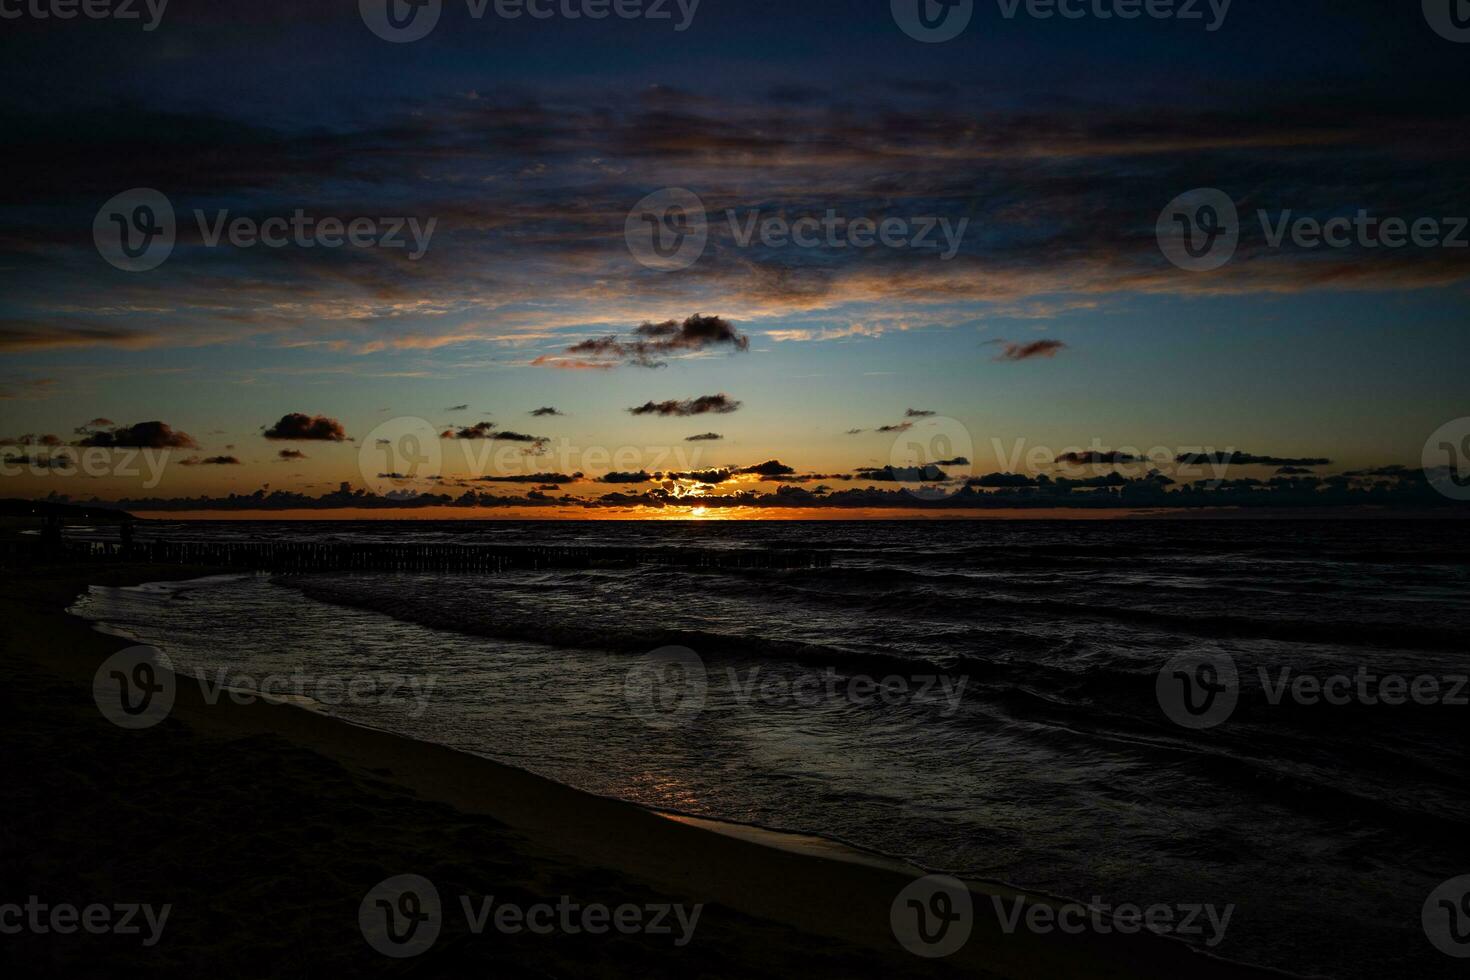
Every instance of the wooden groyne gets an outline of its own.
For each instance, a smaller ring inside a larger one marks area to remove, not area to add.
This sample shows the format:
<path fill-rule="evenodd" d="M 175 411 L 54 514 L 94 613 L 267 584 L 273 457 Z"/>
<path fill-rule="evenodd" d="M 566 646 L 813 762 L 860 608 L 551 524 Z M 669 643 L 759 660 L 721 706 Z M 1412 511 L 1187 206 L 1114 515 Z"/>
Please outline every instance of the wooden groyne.
<path fill-rule="evenodd" d="M 831 554 L 813 550 L 710 549 L 706 548 L 367 542 L 254 542 L 136 541 L 125 544 L 89 541 L 67 541 L 47 547 L 40 541 L 21 541 L 0 549 L 0 561 L 14 565 L 49 560 L 98 561 L 121 560 L 150 563 L 236 568 L 280 572 L 403 571 L 491 573 L 519 569 L 565 569 L 645 565 L 715 569 L 730 568 L 783 569 L 826 567 L 831 565 Z"/>

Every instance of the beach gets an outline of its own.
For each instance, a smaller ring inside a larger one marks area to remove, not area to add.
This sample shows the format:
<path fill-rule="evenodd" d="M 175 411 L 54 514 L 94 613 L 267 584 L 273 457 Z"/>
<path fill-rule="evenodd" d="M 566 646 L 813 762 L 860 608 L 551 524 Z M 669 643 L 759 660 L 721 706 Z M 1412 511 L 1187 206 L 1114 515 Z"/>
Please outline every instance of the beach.
<path fill-rule="evenodd" d="M 974 885 L 975 929 L 963 947 L 943 960 L 914 957 L 895 941 L 888 916 L 894 899 L 921 872 L 823 855 L 816 847 L 771 846 L 749 833 L 718 833 L 625 803 L 589 795 L 478 756 L 350 724 L 287 704 L 208 702 L 196 681 L 182 676 L 171 715 L 153 728 L 129 732 L 107 722 L 91 700 L 92 675 L 103 658 L 128 643 L 93 631 L 62 611 L 89 584 L 122 585 L 208 574 L 213 570 L 116 565 L 42 568 L 6 575 L 2 697 L 14 736 L 6 751 L 5 901 L 140 903 L 172 906 L 160 939 L 147 948 L 134 936 L 23 932 L 0 943 L 5 959 L 34 975 L 259 975 L 395 969 L 408 974 L 487 967 L 508 975 L 889 976 L 1105 977 L 1244 976 L 1253 972 L 1197 954 L 1180 943 L 1151 935 L 1003 933 L 986 891 Z M 677 926 L 669 935 L 473 932 L 461 898 L 475 909 L 486 896 L 526 906 L 568 898 L 580 904 L 704 906 L 684 944 Z M 432 880 L 444 902 L 443 930 L 430 950 L 412 959 L 385 958 L 368 945 L 359 926 L 358 905 L 378 882 L 404 873 Z"/>

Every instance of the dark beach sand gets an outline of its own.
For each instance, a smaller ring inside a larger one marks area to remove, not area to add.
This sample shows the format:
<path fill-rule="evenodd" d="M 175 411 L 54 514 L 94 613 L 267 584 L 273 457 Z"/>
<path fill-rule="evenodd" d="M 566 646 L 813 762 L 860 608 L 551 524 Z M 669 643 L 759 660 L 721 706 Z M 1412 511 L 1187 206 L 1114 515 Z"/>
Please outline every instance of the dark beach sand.
<path fill-rule="evenodd" d="M 160 944 L 145 950 L 136 936 L 0 935 L 0 958 L 10 976 L 359 976 L 363 975 L 784 977 L 1197 977 L 1267 976 L 1197 955 L 1178 943 L 1151 936 L 1004 935 L 978 885 L 974 932 L 963 950 L 944 960 L 923 960 L 901 949 L 889 930 L 889 904 L 912 877 L 894 869 L 777 848 L 666 819 L 631 805 L 594 797 L 494 762 L 277 704 L 206 703 L 195 680 L 183 679 L 171 717 L 147 731 L 125 731 L 105 721 L 91 700 L 91 679 L 100 659 L 128 643 L 94 632 L 62 611 L 88 583 L 123 584 L 190 577 L 210 570 L 113 565 L 0 572 L 0 707 L 7 733 L 0 784 L 0 902 L 142 902 L 174 905 Z M 580 903 L 706 903 L 692 942 L 679 949 L 671 936 L 469 933 L 459 910 L 459 894 L 529 905 L 568 895 Z M 365 893 L 386 876 L 419 873 L 435 883 L 445 903 L 444 931 L 432 949 L 415 959 L 389 959 L 369 948 L 359 930 L 357 912 Z"/>

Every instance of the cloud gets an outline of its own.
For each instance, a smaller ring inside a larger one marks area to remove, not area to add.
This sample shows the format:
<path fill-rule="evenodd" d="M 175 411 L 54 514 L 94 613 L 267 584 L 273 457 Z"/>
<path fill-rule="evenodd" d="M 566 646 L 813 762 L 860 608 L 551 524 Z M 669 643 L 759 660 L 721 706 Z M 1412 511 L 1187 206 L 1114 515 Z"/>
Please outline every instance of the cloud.
<path fill-rule="evenodd" d="M 1251 454 L 1237 451 L 1229 453 L 1225 452 L 1201 453 L 1181 453 L 1174 458 L 1176 463 L 1188 465 L 1249 465 L 1283 467 L 1310 467 L 1330 465 L 1332 460 L 1325 458 L 1298 458 Z"/>
<path fill-rule="evenodd" d="M 25 454 L 3 457 L 5 463 L 12 465 L 19 465 L 45 469 L 70 469 L 74 467 L 75 461 L 68 454 L 62 453 L 49 456 L 39 456 L 32 454 Z"/>
<path fill-rule="evenodd" d="M 680 472 L 670 472 L 663 475 L 666 480 L 691 481 L 711 485 L 722 483 L 731 479 L 733 474 L 727 469 L 709 469 L 711 470 Z"/>
<path fill-rule="evenodd" d="M 762 463 L 738 469 L 734 472 L 744 475 L 758 475 L 766 477 L 782 477 L 796 473 L 795 469 L 782 463 L 778 460 L 772 459 Z"/>
<path fill-rule="evenodd" d="M 909 422 L 898 423 L 880 426 L 874 431 L 882 433 L 899 433 L 907 431 L 913 427 L 913 423 Z M 856 434 L 859 430 L 855 430 L 849 434 Z"/>
<path fill-rule="evenodd" d="M 896 467 L 889 465 L 882 467 L 860 467 L 854 472 L 857 478 L 883 482 L 928 483 L 938 483 L 950 479 L 949 475 L 932 463 L 921 467 Z"/>
<path fill-rule="evenodd" d="M 937 413 L 934 411 L 909 408 L 904 415 L 909 418 L 922 418 L 935 416 Z"/>
<path fill-rule="evenodd" d="M 283 460 L 298 460 L 308 458 L 304 452 L 294 449 L 283 449 L 278 452 L 278 457 Z"/>
<path fill-rule="evenodd" d="M 621 339 L 616 335 L 608 335 L 587 339 L 567 347 L 564 352 L 578 366 L 613 366 L 624 364 L 648 368 L 664 367 L 669 356 L 697 353 L 711 348 L 726 347 L 733 352 L 744 352 L 749 350 L 749 339 L 722 317 L 697 314 L 682 321 L 671 320 L 655 323 L 646 321 L 634 329 L 631 339 Z M 553 355 L 544 355 L 531 362 L 535 366 L 566 367 L 565 358 Z"/>
<path fill-rule="evenodd" d="M 493 440 L 531 444 L 530 453 L 539 456 L 551 439 L 547 437 L 531 435 L 509 430 L 494 432 L 495 424 L 487 421 L 481 421 L 472 426 L 445 430 L 439 435 L 442 440 Z"/>
<path fill-rule="evenodd" d="M 1410 215 L 1439 215 L 1458 190 L 1446 161 L 1463 129 L 1462 111 L 1446 99 L 1419 100 L 1411 113 L 1386 104 L 1381 93 L 1337 79 L 1309 89 L 1244 85 L 1228 108 L 1186 100 L 1057 100 L 1026 87 L 1008 93 L 952 81 L 957 97 L 929 102 L 880 82 L 778 104 L 760 98 L 760 83 L 727 100 L 711 90 L 672 104 L 609 88 L 590 100 L 568 99 L 561 79 L 555 93 L 406 96 L 388 107 L 308 132 L 271 113 L 168 112 L 131 105 L 83 106 L 72 99 L 6 117 L 13 178 L 4 195 L 18 210 L 0 267 L 7 299 L 26 314 L 0 324 L 0 347 L 239 343 L 286 327 L 307 334 L 292 343 L 421 349 L 524 334 L 529 310 L 552 297 L 565 306 L 528 327 L 539 341 L 573 325 L 582 337 L 610 322 L 634 323 L 650 309 L 726 308 L 753 322 L 821 310 L 821 321 L 795 327 L 810 334 L 858 320 L 890 331 L 907 318 L 940 327 L 974 318 L 947 309 L 968 302 L 1030 316 L 1037 307 L 1085 308 L 1144 294 L 1209 295 L 1445 287 L 1470 276 L 1466 250 L 1406 250 L 1369 261 L 1356 249 L 1314 254 L 1243 246 L 1235 263 L 1208 277 L 1181 276 L 1163 261 L 1147 221 L 1159 212 L 1159 194 L 1192 174 L 1234 175 L 1255 201 L 1291 200 L 1302 214 L 1326 215 L 1349 200 Z M 93 265 L 76 261 L 69 223 L 21 220 L 27 213 L 64 214 L 76 199 L 102 200 L 129 182 L 169 188 L 183 200 L 249 200 L 263 210 L 293 207 L 303 181 L 338 194 L 342 213 L 365 204 L 349 197 L 364 187 L 442 217 L 439 236 L 455 244 L 428 263 L 407 264 L 382 250 L 300 250 L 289 264 L 266 248 L 240 252 L 235 279 L 184 240 L 164 269 L 104 291 L 86 289 Z M 711 222 L 712 247 L 699 266 L 659 284 L 626 271 L 626 253 L 607 247 L 608 216 L 638 182 L 676 173 L 708 192 L 711 214 L 756 207 L 795 214 L 819 204 L 857 215 L 882 198 L 938 215 L 970 215 L 985 228 L 949 263 L 921 263 L 915 255 L 723 247 L 721 222 Z M 152 159 L 129 133 L 175 132 L 169 160 Z M 625 362 L 551 357 L 539 363 L 572 370 L 605 369 Z M 1324 159 L 1333 163 L 1331 181 L 1319 181 Z M 219 153 L 219 133 L 230 133 L 229 154 Z M 530 170 L 537 180 L 499 179 Z"/>
<path fill-rule="evenodd" d="M 483 482 L 516 483 L 529 483 L 544 484 L 538 489 L 558 489 L 561 485 L 579 482 L 583 479 L 583 474 L 579 472 L 568 474 L 543 472 L 530 474 L 497 476 L 489 475 L 477 478 Z"/>
<path fill-rule="evenodd" d="M 1057 456 L 1053 462 L 1060 464 L 1085 465 L 1117 465 L 1143 462 L 1144 458 L 1133 454 L 1117 451 L 1105 451 L 1091 450 L 1067 452 Z"/>
<path fill-rule="evenodd" d="M 182 465 L 188 466 L 201 465 L 242 465 L 241 460 L 234 456 L 226 456 L 222 455 L 204 458 L 196 457 L 190 457 L 180 461 Z"/>
<path fill-rule="evenodd" d="M 592 371 L 611 370 L 619 365 L 615 362 L 602 362 L 583 359 L 570 359 L 552 355 L 540 355 L 531 362 L 531 366 L 548 367 L 563 370 Z"/>
<path fill-rule="evenodd" d="M 447 407 L 444 411 L 449 412 L 467 411 L 469 406 L 466 404 L 461 404 L 459 405 Z"/>
<path fill-rule="evenodd" d="M 685 441 L 691 442 L 702 441 L 716 441 L 724 439 L 721 434 L 712 432 L 708 432 L 686 437 Z"/>
<path fill-rule="evenodd" d="M 823 328 L 819 329 L 805 328 L 792 328 L 770 329 L 766 331 L 766 336 L 777 342 L 799 342 L 822 341 L 855 337 L 879 337 L 885 333 L 885 328 L 877 325 L 852 324 L 845 327 Z"/>
<path fill-rule="evenodd" d="M 495 423 L 487 421 L 482 421 L 470 426 L 461 428 L 457 430 L 449 429 L 441 432 L 440 439 L 482 440 L 492 438 L 491 430 L 495 427 Z"/>
<path fill-rule="evenodd" d="M 1039 485 L 1039 479 L 1046 479 L 1019 474 L 1007 473 L 993 473 L 968 480 L 966 485 L 970 487 L 983 488 L 998 488 L 1031 487 Z"/>
<path fill-rule="evenodd" d="M 5 382 L 5 386 L 0 388 L 0 400 L 6 401 L 13 400 L 29 400 L 47 398 L 59 382 L 54 378 L 41 377 Z"/>
<path fill-rule="evenodd" d="M 1004 350 L 993 360 L 1014 362 L 1038 358 L 1051 358 L 1068 346 L 1061 341 L 1052 339 L 1045 339 L 1024 343 L 999 340 L 987 342 L 1002 345 Z"/>
<path fill-rule="evenodd" d="M 52 447 L 63 445 L 65 441 L 59 436 L 52 434 L 37 435 L 32 433 L 28 433 L 19 436 L 11 437 L 0 437 L 0 445 L 16 445 L 27 446 L 34 445 Z M 82 446 L 86 443 L 77 443 Z"/>
<path fill-rule="evenodd" d="M 343 424 L 335 419 L 320 415 L 310 416 L 303 413 L 290 413 L 283 416 L 277 423 L 265 430 L 264 438 L 272 440 L 309 441 L 330 441 L 341 442 L 347 439 Z"/>
<path fill-rule="evenodd" d="M 173 430 L 169 425 L 160 421 L 149 421 L 112 429 L 94 432 L 77 442 L 79 446 L 115 448 L 199 448 L 194 439 L 185 432 Z"/>
<path fill-rule="evenodd" d="M 0 350 L 9 353 L 100 346 L 108 346 L 133 349 L 151 347 L 160 339 L 156 334 L 103 325 L 85 325 L 72 321 L 48 322 L 40 320 L 0 319 Z"/>
<path fill-rule="evenodd" d="M 98 417 L 75 428 L 74 432 L 79 435 L 87 435 L 96 430 L 111 428 L 117 424 L 105 417 Z"/>
<path fill-rule="evenodd" d="M 671 400 L 656 403 L 650 400 L 643 405 L 627 409 L 632 415 L 649 415 L 686 417 L 711 413 L 718 414 L 728 414 L 740 409 L 742 402 L 731 399 L 724 392 L 681 401 Z"/>
<path fill-rule="evenodd" d="M 613 484 L 630 484 L 651 482 L 655 479 L 649 472 L 640 470 L 636 472 L 610 472 L 597 478 L 597 482 Z"/>
<path fill-rule="evenodd" d="M 564 415 L 554 407 L 545 406 L 532 410 L 529 414 L 534 417 L 544 417 L 560 416 Z"/>

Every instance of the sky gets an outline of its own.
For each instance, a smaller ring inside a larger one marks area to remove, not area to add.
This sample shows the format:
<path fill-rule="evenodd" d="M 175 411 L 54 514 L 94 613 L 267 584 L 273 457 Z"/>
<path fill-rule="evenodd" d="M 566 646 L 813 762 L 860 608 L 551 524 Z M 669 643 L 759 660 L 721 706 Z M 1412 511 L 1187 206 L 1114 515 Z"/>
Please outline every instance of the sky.
<path fill-rule="evenodd" d="M 6 135 L 0 228 L 0 495 L 102 502 L 173 511 L 400 510 L 624 517 L 708 506 L 739 514 L 991 507 L 996 473 L 1020 474 L 1031 497 L 1105 495 L 1134 486 L 1143 503 L 1206 479 L 1215 488 L 1300 495 L 1419 481 L 1442 439 L 1470 454 L 1466 112 L 1462 92 L 1470 45 L 1445 3 L 1070 0 L 1064 4 L 920 0 L 778 3 L 761 0 L 424 0 L 131 3 L 108 18 L 63 17 L 55 0 L 0 0 L 0 128 Z M 1298 221 L 1338 224 L 1330 243 Z M 1393 248 L 1390 218 L 1415 231 Z M 1220 467 L 1182 464 L 1204 453 Z"/>

